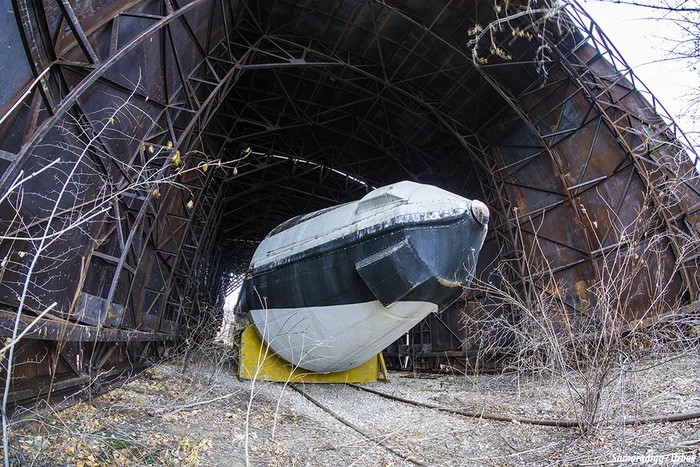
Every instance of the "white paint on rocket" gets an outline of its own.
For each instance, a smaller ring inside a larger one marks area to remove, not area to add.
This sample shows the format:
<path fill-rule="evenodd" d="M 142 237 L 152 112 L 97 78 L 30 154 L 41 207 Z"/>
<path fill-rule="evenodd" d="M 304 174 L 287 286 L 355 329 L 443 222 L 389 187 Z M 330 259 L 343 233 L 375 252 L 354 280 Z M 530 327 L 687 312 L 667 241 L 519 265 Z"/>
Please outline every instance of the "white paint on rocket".
<path fill-rule="evenodd" d="M 370 302 L 344 305 L 301 308 L 277 309 L 259 309 L 251 310 L 251 315 L 256 327 L 274 352 L 294 365 L 310 371 L 319 372 L 336 372 L 351 369 L 365 362 L 383 350 L 389 342 L 394 342 L 429 314 L 437 311 L 438 305 L 429 302 L 413 301 L 397 302 L 385 308 L 378 300 Z M 315 340 L 313 336 L 328 336 L 322 341 Z"/>
<path fill-rule="evenodd" d="M 443 217 L 462 214 L 470 209 L 471 201 L 462 197 L 433 186 L 404 181 L 372 191 L 360 200 L 341 205 L 315 217 L 312 222 L 302 222 L 275 235 L 271 235 L 263 240 L 253 256 L 251 267 L 258 268 L 308 250 L 334 240 L 402 216 L 423 215 L 436 219 Z"/>

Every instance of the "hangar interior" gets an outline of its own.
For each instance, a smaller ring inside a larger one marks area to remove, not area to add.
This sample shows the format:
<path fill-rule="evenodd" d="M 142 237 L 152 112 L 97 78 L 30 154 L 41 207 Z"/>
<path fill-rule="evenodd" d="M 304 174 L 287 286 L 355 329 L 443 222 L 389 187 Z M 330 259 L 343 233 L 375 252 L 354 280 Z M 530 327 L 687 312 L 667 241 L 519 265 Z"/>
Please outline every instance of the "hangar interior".
<path fill-rule="evenodd" d="M 664 247 L 651 253 L 654 265 L 624 294 L 625 315 L 632 322 L 649 318 L 649 310 L 693 303 L 699 299 L 697 238 L 700 230 L 700 188 L 696 175 L 697 156 L 661 105 L 630 70 L 612 44 L 577 3 L 488 2 L 480 0 L 158 0 L 136 1 L 3 0 L 0 66 L 4 83 L 0 90 L 1 254 L 0 330 L 5 338 L 25 333 L 12 350 L 11 404 L 24 404 L 50 394 L 67 394 L 90 383 L 95 392 L 179 339 L 201 321 L 220 321 L 222 299 L 239 285 L 255 246 L 272 228 L 288 218 L 359 198 L 375 187 L 406 179 L 431 184 L 486 203 L 491 211 L 490 232 L 480 256 L 480 278 L 487 284 L 504 265 L 514 282 L 534 284 L 552 279 L 562 286 L 553 292 L 566 310 L 585 315 L 595 300 L 590 291 L 614 255 L 634 247 L 629 230 L 643 223 L 645 232 L 662 233 Z M 475 289 L 456 307 L 426 319 L 403 341 L 386 350 L 392 366 L 428 369 L 477 350 L 460 316 L 462 308 L 497 307 Z M 653 217 L 639 219 L 652 206 Z"/>

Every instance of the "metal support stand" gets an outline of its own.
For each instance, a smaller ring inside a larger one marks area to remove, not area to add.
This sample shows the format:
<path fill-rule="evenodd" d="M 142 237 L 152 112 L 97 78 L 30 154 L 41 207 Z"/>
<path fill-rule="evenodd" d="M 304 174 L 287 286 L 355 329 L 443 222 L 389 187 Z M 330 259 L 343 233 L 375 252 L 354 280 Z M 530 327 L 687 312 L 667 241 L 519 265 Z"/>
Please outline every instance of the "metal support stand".
<path fill-rule="evenodd" d="M 241 339 L 241 349 L 238 374 L 240 379 L 283 382 L 324 383 L 351 383 L 381 381 L 388 382 L 388 376 L 384 360 L 381 353 L 356 368 L 341 372 L 331 373 L 314 373 L 295 366 L 278 357 L 258 336 L 252 324 L 244 330 Z"/>

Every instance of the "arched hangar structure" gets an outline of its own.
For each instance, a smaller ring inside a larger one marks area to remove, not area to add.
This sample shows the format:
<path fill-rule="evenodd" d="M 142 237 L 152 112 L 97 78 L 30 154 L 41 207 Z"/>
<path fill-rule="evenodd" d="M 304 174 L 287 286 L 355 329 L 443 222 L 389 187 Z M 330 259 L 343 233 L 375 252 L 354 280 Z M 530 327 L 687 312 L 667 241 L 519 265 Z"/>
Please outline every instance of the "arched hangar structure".
<path fill-rule="evenodd" d="M 664 280 L 663 302 L 676 305 L 698 300 L 697 253 L 688 255 L 687 240 L 698 236 L 700 198 L 692 164 L 680 146 L 683 136 L 576 2 L 550 9 L 472 0 L 229 0 L 158 0 L 136 1 L 4 0 L 1 11 L 0 168 L 2 172 L 0 320 L 2 336 L 22 336 L 18 343 L 2 352 L 14 362 L 9 404 L 24 404 L 48 393 L 72 393 L 93 378 L 96 391 L 201 320 L 221 318 L 210 309 L 237 280 L 256 243 L 277 223 L 296 215 L 357 198 L 375 186 L 406 179 L 431 183 L 486 202 L 491 210 L 491 232 L 481 256 L 481 270 L 487 273 L 500 263 L 508 263 L 516 279 L 554 277 L 562 287 L 554 291 L 569 311 L 586 313 L 591 304 L 590 285 L 604 273 L 611 253 L 623 252 L 631 238 L 623 232 L 646 206 L 664 207 L 645 220 L 648 232 L 666 234 L 662 253 L 657 253 L 654 280 L 638 280 L 624 308 L 630 320 L 644 318 L 655 287 Z M 423 351 L 463 352 L 456 311 L 426 321 L 413 335 Z"/>

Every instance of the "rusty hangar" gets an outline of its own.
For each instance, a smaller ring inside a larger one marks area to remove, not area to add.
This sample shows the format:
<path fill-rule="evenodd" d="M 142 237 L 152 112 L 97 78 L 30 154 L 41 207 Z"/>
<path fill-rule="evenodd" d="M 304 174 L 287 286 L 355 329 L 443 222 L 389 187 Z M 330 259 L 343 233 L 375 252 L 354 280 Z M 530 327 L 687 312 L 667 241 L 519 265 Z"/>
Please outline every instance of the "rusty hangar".
<path fill-rule="evenodd" d="M 572 313 L 586 313 L 588 286 L 595 281 L 611 254 L 627 248 L 622 226 L 632 223 L 650 199 L 660 206 L 650 228 L 668 234 L 657 272 L 665 278 L 664 303 L 684 305 L 699 299 L 697 252 L 688 255 L 683 238 L 697 237 L 700 229 L 700 193 L 693 162 L 698 160 L 681 131 L 577 2 L 535 7 L 521 1 L 500 9 L 482 0 L 157 0 L 137 1 L 3 0 L 2 14 L 0 117 L 1 222 L 0 331 L 5 338 L 22 337 L 3 351 L 4 365 L 13 361 L 11 379 L 3 374 L 10 406 L 30 404 L 43 397 L 70 394 L 85 386 L 96 392 L 175 345 L 200 322 L 220 322 L 222 299 L 239 284 L 256 244 L 276 225 L 290 217 L 361 197 L 372 188 L 405 179 L 428 183 L 486 202 L 491 211 L 491 230 L 480 259 L 482 279 L 499 264 L 507 263 L 516 276 L 555 277 L 562 286 L 558 297 Z M 393 367 L 434 368 L 447 358 L 474 351 L 464 340 L 468 333 L 455 309 L 427 319 L 386 353 Z M 631 320 L 646 318 L 654 281 L 640 281 L 625 309 Z M 483 296 L 472 292 L 461 306 L 484 302 Z"/>

